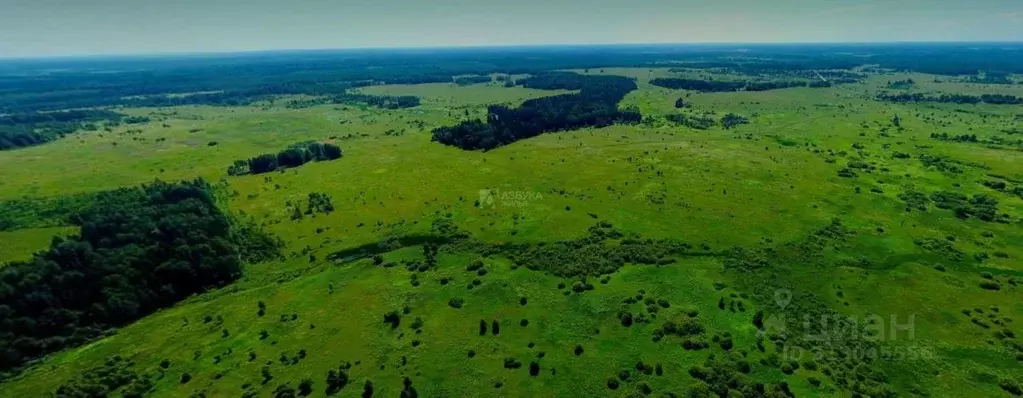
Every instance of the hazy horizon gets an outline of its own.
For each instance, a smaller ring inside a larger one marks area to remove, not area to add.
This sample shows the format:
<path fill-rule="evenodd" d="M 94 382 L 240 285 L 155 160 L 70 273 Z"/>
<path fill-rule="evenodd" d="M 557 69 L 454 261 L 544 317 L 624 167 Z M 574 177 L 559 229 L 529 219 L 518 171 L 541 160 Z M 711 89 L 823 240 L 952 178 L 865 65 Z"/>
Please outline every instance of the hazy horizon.
<path fill-rule="evenodd" d="M 174 3 L 152 0 L 84 0 L 70 4 L 65 0 L 0 0 L 6 4 L 0 19 L 0 59 L 73 56 L 192 54 L 266 51 L 485 47 L 563 45 L 880 43 L 921 42 L 1023 42 L 1023 5 L 997 0 L 901 0 L 896 8 L 891 2 L 876 0 L 852 1 L 785 0 L 770 2 L 743 0 L 713 2 L 656 0 L 628 3 L 594 0 L 523 0 L 518 2 L 447 0 L 424 2 L 409 0 L 346 1 L 296 0 L 285 6 L 266 0 L 185 0 Z"/>

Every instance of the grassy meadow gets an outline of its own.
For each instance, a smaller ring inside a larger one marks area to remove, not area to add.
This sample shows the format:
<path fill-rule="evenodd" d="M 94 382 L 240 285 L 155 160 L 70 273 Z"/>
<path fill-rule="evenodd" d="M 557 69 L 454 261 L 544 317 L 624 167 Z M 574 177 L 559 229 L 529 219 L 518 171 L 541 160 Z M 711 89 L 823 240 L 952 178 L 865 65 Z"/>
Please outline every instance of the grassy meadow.
<path fill-rule="evenodd" d="M 1005 396 L 997 381 L 1023 376 L 1023 361 L 994 331 L 1007 330 L 1023 337 L 1023 302 L 1016 281 L 1023 282 L 1023 197 L 984 186 L 992 179 L 1023 187 L 1023 151 L 1001 147 L 931 139 L 931 133 L 998 135 L 1021 122 L 1018 106 L 888 103 L 872 99 L 887 81 L 913 77 L 917 91 L 1023 94 L 1023 88 L 948 82 L 924 74 L 889 74 L 828 88 L 795 88 L 760 92 L 692 93 L 649 85 L 653 77 L 702 77 L 663 68 L 605 68 L 577 72 L 636 77 L 640 86 L 619 105 L 640 109 L 644 123 L 541 135 L 487 152 L 471 152 L 430 142 L 430 129 L 486 114 L 486 106 L 563 93 L 489 84 L 384 85 L 359 89 L 366 94 L 420 96 L 422 106 L 393 110 L 345 105 L 287 106 L 287 99 L 251 106 L 124 109 L 127 114 L 152 117 L 150 123 L 121 125 L 109 132 L 81 132 L 44 145 L 0 152 L 0 200 L 47 198 L 101 191 L 153 181 L 204 178 L 217 185 L 231 214 L 251 218 L 284 241 L 287 259 L 248 265 L 243 279 L 142 319 L 96 342 L 47 357 L 0 386 L 0 396 L 45 396 L 76 375 L 118 354 L 155 378 L 151 396 L 271 396 L 279 384 L 313 380 L 313 396 L 323 396 L 326 373 L 349 361 L 351 380 L 340 396 L 359 396 L 370 379 L 378 396 L 396 396 L 407 376 L 422 396 L 591 396 L 682 393 L 701 383 L 687 372 L 711 355 L 726 355 L 716 340 L 703 350 L 685 350 L 675 335 L 656 341 L 650 336 L 663 320 L 699 319 L 709 341 L 728 332 L 736 352 L 747 352 L 754 382 L 786 382 L 795 396 L 847 396 L 820 368 L 784 372 L 766 363 L 784 352 L 772 347 L 758 352 L 753 313 L 780 305 L 755 293 L 784 289 L 799 300 L 811 295 L 836 313 L 859 320 L 878 314 L 886 328 L 912 319 L 912 332 L 883 333 L 881 345 L 908 355 L 874 362 L 899 393 L 941 396 Z M 501 256 L 483 257 L 486 275 L 465 270 L 478 254 L 444 249 L 434 270 L 419 273 L 417 287 L 401 262 L 424 258 L 419 246 L 384 253 L 384 268 L 371 259 L 330 261 L 329 254 L 397 236 L 426 233 L 437 218 L 447 219 L 480 242 L 538 244 L 581 237 L 600 220 L 646 239 L 675 239 L 721 254 L 735 247 L 767 249 L 805 241 L 836 217 L 852 233 L 846 242 L 829 244 L 809 262 L 785 264 L 788 274 L 768 276 L 729 269 L 723 256 L 683 256 L 664 266 L 627 264 L 590 291 L 572 292 L 573 279 L 519 267 Z M 310 140 L 332 142 L 345 149 L 342 159 L 261 175 L 227 176 L 230 163 Z M 989 194 L 1014 221 L 1001 223 L 959 218 L 945 209 L 907 210 L 905 191 Z M 0 262 L 24 260 L 70 228 L 46 227 L 0 232 Z M 664 116 L 678 112 L 745 115 L 750 124 L 697 130 L 668 123 Z M 618 316 L 624 307 L 643 313 L 644 303 L 622 303 L 636 295 L 664 301 L 652 322 L 623 327 Z M 293 220 L 288 203 L 303 203 L 312 192 L 328 194 L 337 210 Z M 958 172 L 923 164 L 921 155 L 943 156 Z M 971 317 L 1012 320 L 988 329 L 971 322 Z M 869 165 L 844 178 L 838 171 L 857 160 Z M 642 373 L 636 362 L 658 366 L 664 375 Z M 719 300 L 743 302 L 742 310 L 718 308 Z M 382 319 L 391 310 L 402 315 L 394 328 Z M 998 281 L 1000 291 L 978 287 L 984 280 Z M 492 203 L 481 202 L 481 191 L 498 192 Z M 505 358 L 520 360 L 521 368 L 506 369 Z M 531 360 L 540 363 L 538 376 L 527 372 Z M 681 111 L 673 106 L 680 96 L 691 106 Z M 609 390 L 608 379 L 620 379 L 620 388 Z"/>

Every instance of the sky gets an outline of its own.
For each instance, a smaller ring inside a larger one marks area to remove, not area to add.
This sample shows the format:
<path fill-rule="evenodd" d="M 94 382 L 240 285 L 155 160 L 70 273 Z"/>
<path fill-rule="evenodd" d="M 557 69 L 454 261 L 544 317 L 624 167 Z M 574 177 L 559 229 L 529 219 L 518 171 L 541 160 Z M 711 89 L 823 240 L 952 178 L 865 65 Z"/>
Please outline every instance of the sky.
<path fill-rule="evenodd" d="M 619 0 L 121 0 L 0 0 L 0 57 L 28 57 L 74 55 L 252 51 L 257 50 L 346 48 L 639 43 L 977 41 L 1023 41 L 1023 1 L 1017 0 Z"/>

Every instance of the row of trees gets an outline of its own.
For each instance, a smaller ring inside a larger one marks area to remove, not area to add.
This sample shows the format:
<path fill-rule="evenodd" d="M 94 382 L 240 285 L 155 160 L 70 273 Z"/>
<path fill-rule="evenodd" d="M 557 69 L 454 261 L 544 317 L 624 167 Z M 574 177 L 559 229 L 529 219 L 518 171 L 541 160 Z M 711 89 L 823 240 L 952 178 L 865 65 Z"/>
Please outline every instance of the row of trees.
<path fill-rule="evenodd" d="M 882 93 L 877 95 L 878 100 L 898 103 L 919 102 L 934 102 L 945 103 L 968 104 L 977 104 L 981 103 L 1001 105 L 1018 105 L 1023 104 L 1023 97 L 1017 97 L 1009 95 L 997 94 L 985 94 L 978 96 L 962 94 L 943 94 L 935 96 L 928 95 L 921 93 L 904 93 L 898 94 Z"/>
<path fill-rule="evenodd" d="M 548 90 L 579 90 L 578 94 L 569 94 L 533 99 L 525 102 L 519 107 L 514 109 L 499 105 L 489 106 L 487 120 L 467 120 L 454 126 L 437 128 L 432 132 L 434 141 L 468 150 L 491 149 L 548 132 L 562 131 L 586 127 L 602 127 L 617 123 L 636 123 L 642 118 L 638 112 L 618 110 L 617 103 L 628 93 L 638 88 L 633 80 L 619 76 L 590 76 L 571 73 L 545 73 L 518 81 L 523 87 Z"/>
<path fill-rule="evenodd" d="M 703 92 L 731 92 L 743 90 L 748 91 L 765 91 L 788 88 L 799 87 L 831 87 L 830 83 L 822 81 L 798 81 L 794 80 L 772 81 L 722 81 L 675 78 L 655 78 L 650 81 L 651 84 L 666 88 L 678 90 L 689 90 Z"/>
<path fill-rule="evenodd" d="M 78 345 L 102 334 L 106 329 L 131 322 L 193 294 L 230 283 L 242 274 L 241 259 L 247 238 L 232 228 L 232 221 L 216 207 L 207 183 L 201 179 L 190 182 L 176 183 L 155 182 L 141 187 L 121 189 L 97 194 L 95 204 L 71 220 L 81 228 L 76 236 L 54 238 L 50 249 L 37 253 L 31 261 L 11 263 L 0 271 L 0 370 L 12 369 L 29 360 L 61 349 Z"/>
<path fill-rule="evenodd" d="M 492 81 L 492 78 L 488 75 L 484 76 L 462 76 L 454 77 L 453 82 L 460 86 L 484 83 L 488 83 Z"/>
<path fill-rule="evenodd" d="M 333 144 L 316 142 L 304 142 L 295 144 L 276 154 L 264 154 L 245 160 L 237 160 L 228 169 L 228 175 L 262 174 L 275 171 L 279 169 L 298 167 L 308 162 L 336 160 L 344 155 L 341 148 Z"/>
<path fill-rule="evenodd" d="M 370 95 L 353 93 L 345 93 L 330 97 L 331 102 L 337 104 L 364 104 L 386 109 L 397 109 L 415 107 L 420 105 L 420 98 L 415 96 Z"/>
<path fill-rule="evenodd" d="M 22 112 L 0 117 L 0 150 L 17 148 L 41 144 L 64 136 L 79 130 L 98 130 L 101 123 L 108 126 L 120 124 L 126 115 L 107 110 L 71 110 L 59 112 Z"/>

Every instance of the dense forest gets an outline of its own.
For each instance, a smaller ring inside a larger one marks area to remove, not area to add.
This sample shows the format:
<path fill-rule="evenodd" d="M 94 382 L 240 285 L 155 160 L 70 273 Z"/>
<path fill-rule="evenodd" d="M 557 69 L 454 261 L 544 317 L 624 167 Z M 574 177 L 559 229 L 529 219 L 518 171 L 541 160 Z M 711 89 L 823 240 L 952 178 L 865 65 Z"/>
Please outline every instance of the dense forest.
<path fill-rule="evenodd" d="M 237 160 L 228 169 L 228 175 L 234 175 L 259 174 L 271 172 L 281 169 L 298 167 L 309 162 L 334 160 L 343 156 L 343 150 L 334 144 L 315 142 L 305 142 L 294 144 L 276 154 L 264 154 L 245 160 Z"/>
<path fill-rule="evenodd" d="M 0 116 L 0 150 L 10 149 L 41 144 L 64 136 L 79 130 L 95 131 L 101 128 L 120 124 L 125 115 L 107 110 L 69 110 L 58 112 L 26 112 Z"/>
<path fill-rule="evenodd" d="M 251 250 L 272 252 L 277 250 L 272 239 L 242 236 L 255 230 L 232 230 L 232 221 L 216 207 L 206 181 L 175 183 L 156 182 L 138 188 L 125 188 L 99 194 L 94 205 L 75 217 L 73 222 L 81 228 L 77 236 L 54 239 L 49 249 L 36 254 L 31 261 L 10 263 L 0 270 L 0 364 L 0 370 L 9 370 L 31 359 L 65 348 L 78 345 L 103 334 L 106 329 L 133 321 L 193 294 L 230 283 L 242 274 L 241 261 Z"/>
<path fill-rule="evenodd" d="M 858 74 L 840 70 L 867 64 L 876 64 L 883 68 L 949 75 L 980 75 L 1000 80 L 1006 73 L 1023 73 L 1023 51 L 1006 51 L 1007 44 L 941 44 L 868 45 L 860 44 L 778 45 L 681 45 L 566 46 L 489 49 L 413 49 L 382 52 L 378 50 L 342 50 L 263 52 L 239 54 L 215 54 L 198 56 L 128 57 L 17 60 L 0 63 L 0 114 L 78 108 L 114 106 L 166 106 L 192 104 L 241 105 L 282 94 L 342 95 L 352 88 L 376 84 L 403 84 L 455 82 L 480 82 L 491 73 L 535 74 L 550 70 L 610 67 L 647 67 L 671 61 L 683 64 L 686 68 L 731 70 L 748 75 L 788 76 L 817 79 L 817 73 L 834 83 L 856 81 Z M 95 74 L 96 69 L 119 70 L 115 73 Z M 745 56 L 737 58 L 734 50 L 742 50 Z M 188 94 L 171 97 L 168 93 Z"/>
<path fill-rule="evenodd" d="M 483 149 L 488 150 L 523 139 L 533 137 L 543 133 L 568 130 L 584 127 L 602 127 L 617 123 L 637 122 L 642 118 L 638 112 L 618 110 L 617 104 L 625 95 L 638 88 L 633 80 L 619 76 L 590 76 L 571 73 L 544 73 L 518 81 L 523 87 L 548 90 L 579 90 L 578 94 L 567 94 L 533 99 L 525 102 L 519 107 L 514 109 L 499 105 L 488 106 L 487 121 L 469 120 L 454 126 L 437 128 L 433 132 L 433 141 L 469 150 Z"/>
<path fill-rule="evenodd" d="M 1017 97 L 1009 95 L 993 94 L 984 94 L 979 96 L 963 94 L 954 94 L 928 95 L 920 93 L 906 93 L 896 94 L 882 93 L 877 95 L 877 99 L 883 101 L 902 103 L 911 102 L 934 102 L 945 103 L 968 104 L 977 104 L 982 103 L 1000 105 L 1018 105 L 1023 104 L 1023 97 Z"/>

